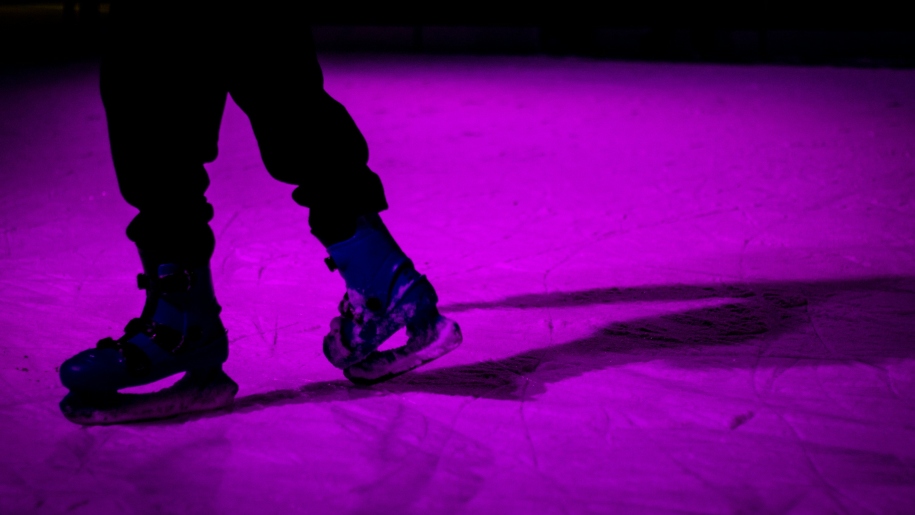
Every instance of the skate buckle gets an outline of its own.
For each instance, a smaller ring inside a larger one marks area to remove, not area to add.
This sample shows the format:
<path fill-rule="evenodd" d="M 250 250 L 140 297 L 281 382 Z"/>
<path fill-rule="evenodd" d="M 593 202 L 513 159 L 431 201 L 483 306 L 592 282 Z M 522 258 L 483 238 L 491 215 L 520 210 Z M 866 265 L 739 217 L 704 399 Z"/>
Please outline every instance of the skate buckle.
<path fill-rule="evenodd" d="M 193 326 L 189 328 L 189 334 L 185 336 L 182 332 L 163 324 L 152 321 L 148 325 L 145 334 L 149 338 L 159 347 L 163 350 L 173 355 L 177 354 L 186 348 L 185 345 L 189 340 L 199 340 L 202 336 L 202 329 L 198 327 Z"/>
<path fill-rule="evenodd" d="M 143 290 L 155 289 L 167 293 L 176 293 L 190 291 L 192 280 L 192 273 L 185 269 L 181 269 L 176 272 L 154 276 L 141 273 L 137 275 L 137 288 Z"/>
<path fill-rule="evenodd" d="M 174 293 L 190 291 L 192 279 L 191 273 L 187 269 L 179 268 L 179 269 L 171 273 L 162 274 L 160 271 L 158 279 L 160 289 L 164 292 Z"/>

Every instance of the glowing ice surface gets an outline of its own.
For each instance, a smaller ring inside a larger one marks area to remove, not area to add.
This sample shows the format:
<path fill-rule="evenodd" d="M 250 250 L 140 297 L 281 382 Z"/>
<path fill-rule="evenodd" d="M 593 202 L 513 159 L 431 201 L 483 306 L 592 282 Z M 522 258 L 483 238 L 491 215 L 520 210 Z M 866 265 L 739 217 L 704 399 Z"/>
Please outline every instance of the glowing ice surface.
<path fill-rule="evenodd" d="M 395 237 L 439 292 L 444 313 L 460 322 L 465 340 L 460 349 L 423 369 L 371 388 L 353 387 L 321 355 L 321 342 L 345 285 L 325 268 L 323 248 L 308 233 L 306 212 L 290 200 L 291 187 L 273 181 L 263 169 L 248 122 L 233 103 L 228 105 L 208 196 L 216 207 L 214 277 L 232 347 L 226 370 L 242 387 L 235 412 L 116 427 L 80 428 L 63 419 L 56 404 L 65 395 L 54 370 L 66 357 L 121 329 L 140 309 L 143 294 L 132 287 L 140 263 L 122 232 L 134 212 L 117 195 L 94 65 L 6 73 L 0 79 L 0 284 L 0 382 L 0 512 L 141 513 L 562 513 L 647 511 L 746 512 L 915 512 L 915 117 L 915 72 L 900 70 L 668 65 L 543 58 L 324 56 L 327 89 L 350 109 L 371 145 L 371 166 L 382 176 L 392 209 L 382 215 Z"/>

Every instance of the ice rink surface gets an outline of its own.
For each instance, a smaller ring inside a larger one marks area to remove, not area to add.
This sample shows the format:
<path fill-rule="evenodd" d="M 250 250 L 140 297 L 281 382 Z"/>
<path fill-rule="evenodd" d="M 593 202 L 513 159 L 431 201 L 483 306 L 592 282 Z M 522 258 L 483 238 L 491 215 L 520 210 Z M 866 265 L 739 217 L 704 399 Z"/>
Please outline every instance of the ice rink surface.
<path fill-rule="evenodd" d="M 55 371 L 65 358 L 120 330 L 141 309 L 143 293 L 134 288 L 139 261 L 123 230 L 135 212 L 121 200 L 115 182 L 94 63 L 9 72 L 0 77 L 0 385 L 0 513 L 496 513 L 914 513 L 915 497 L 915 71 L 899 70 L 626 63 L 539 57 L 400 57 L 324 55 L 327 90 L 348 107 L 370 143 L 372 168 L 383 178 L 391 208 L 382 215 L 397 240 L 437 288 L 444 312 L 461 323 L 466 341 L 457 351 L 422 369 L 376 387 L 354 387 L 322 357 L 321 342 L 344 288 L 340 277 L 327 271 L 322 246 L 308 233 L 306 210 L 291 202 L 292 186 L 276 182 L 264 171 L 247 118 L 230 100 L 223 120 L 219 158 L 209 166 L 218 242 L 212 270 L 232 348 L 225 369 L 241 386 L 235 410 L 150 423 L 84 429 L 65 420 L 56 406 L 65 393 Z"/>

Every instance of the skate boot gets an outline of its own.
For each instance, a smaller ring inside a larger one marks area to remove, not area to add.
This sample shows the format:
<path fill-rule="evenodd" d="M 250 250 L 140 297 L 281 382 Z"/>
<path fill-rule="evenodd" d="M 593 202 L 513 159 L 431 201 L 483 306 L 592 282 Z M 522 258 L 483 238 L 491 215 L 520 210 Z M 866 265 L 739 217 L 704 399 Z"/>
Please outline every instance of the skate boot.
<path fill-rule="evenodd" d="M 127 323 L 124 335 L 117 339 L 105 338 L 99 341 L 95 348 L 84 351 L 67 360 L 60 368 L 61 382 L 71 391 L 59 404 L 63 413 L 70 421 L 85 425 L 108 424 L 167 417 L 183 413 L 221 408 L 232 404 L 238 387 L 222 370 L 222 364 L 228 357 L 227 335 L 219 316 L 221 309 L 215 299 L 209 265 L 189 267 L 174 263 L 164 263 L 150 254 L 141 251 L 144 273 L 138 276 L 138 287 L 147 291 L 146 303 L 140 316 Z M 182 372 L 186 375 L 171 387 L 149 394 L 121 394 L 117 390 L 149 383 Z"/>
<path fill-rule="evenodd" d="M 347 286 L 347 291 L 339 307 L 340 316 L 332 319 L 330 332 L 324 339 L 324 352 L 331 364 L 344 370 L 345 377 L 358 384 L 372 384 L 392 378 L 439 357 L 456 348 L 462 341 L 460 329 L 455 322 L 439 314 L 436 305 L 438 299 L 429 281 L 415 270 L 413 264 L 397 245 L 377 215 L 359 218 L 356 233 L 352 238 L 328 247 L 328 265 L 331 270 L 339 270 Z M 408 338 L 407 345 L 389 351 L 377 352 L 378 347 L 393 334 L 405 326 Z"/>

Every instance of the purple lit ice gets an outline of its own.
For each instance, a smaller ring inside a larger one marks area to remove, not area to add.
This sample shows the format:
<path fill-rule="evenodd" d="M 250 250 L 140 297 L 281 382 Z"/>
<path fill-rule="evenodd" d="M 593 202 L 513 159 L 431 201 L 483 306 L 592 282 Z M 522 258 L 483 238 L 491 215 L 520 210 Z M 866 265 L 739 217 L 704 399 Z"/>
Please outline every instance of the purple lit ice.
<path fill-rule="evenodd" d="M 133 287 L 140 263 L 123 230 L 135 212 L 120 199 L 111 164 L 95 66 L 79 65 L 8 73 L 0 78 L 0 328 L 0 382 L 0 513 L 548 513 L 685 512 L 912 513 L 915 504 L 915 70 L 647 64 L 544 58 L 323 56 L 327 90 L 349 109 L 371 145 L 371 166 L 383 179 L 391 209 L 381 214 L 402 247 L 434 284 L 444 313 L 461 323 L 465 343 L 452 354 L 393 381 L 368 388 L 352 386 L 324 357 L 320 346 L 345 286 L 323 263 L 324 249 L 308 232 L 307 211 L 290 200 L 292 186 L 275 182 L 264 169 L 247 119 L 231 101 L 224 116 L 218 160 L 209 166 L 217 246 L 212 270 L 232 348 L 225 371 L 242 386 L 234 410 L 151 423 L 83 428 L 64 420 L 56 405 L 65 393 L 54 370 L 64 359 L 121 329 L 141 308 L 144 295 Z"/>

